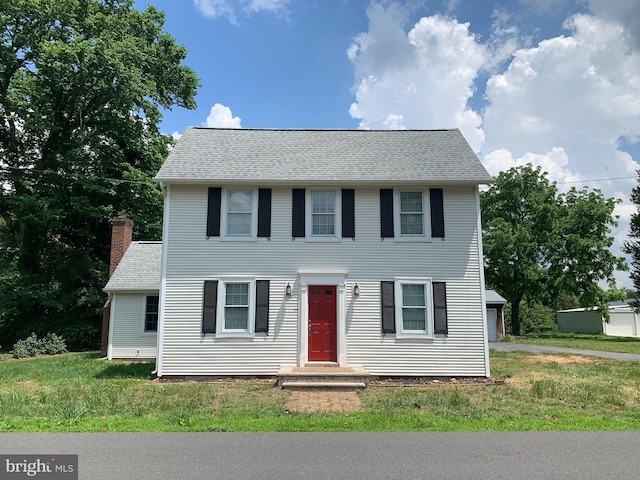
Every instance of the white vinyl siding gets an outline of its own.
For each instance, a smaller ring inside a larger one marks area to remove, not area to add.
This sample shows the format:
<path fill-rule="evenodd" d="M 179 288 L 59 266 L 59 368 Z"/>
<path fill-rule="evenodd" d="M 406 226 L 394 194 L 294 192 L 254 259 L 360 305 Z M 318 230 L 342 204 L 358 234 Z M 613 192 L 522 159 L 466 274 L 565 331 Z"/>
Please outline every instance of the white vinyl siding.
<path fill-rule="evenodd" d="M 485 361 L 484 321 L 478 238 L 478 195 L 476 186 L 445 186 L 444 214 L 447 224 L 447 240 L 429 243 L 380 241 L 380 216 L 379 185 L 355 187 L 356 239 L 338 242 L 302 242 L 291 239 L 292 194 L 290 186 L 274 187 L 272 191 L 272 238 L 259 238 L 254 242 L 227 242 L 203 236 L 202 231 L 206 222 L 207 186 L 170 185 L 170 211 L 168 222 L 165 312 L 161 375 L 275 375 L 282 364 L 296 364 L 298 351 L 300 297 L 299 272 L 345 272 L 345 302 L 346 356 L 349 364 L 362 365 L 373 375 L 466 376 L 483 376 L 487 373 Z M 226 276 L 270 279 L 269 334 L 257 333 L 249 338 L 219 338 L 215 335 L 202 335 L 202 286 L 204 281 Z M 414 339 L 398 339 L 395 334 L 381 334 L 380 281 L 398 278 L 422 278 L 426 276 L 435 282 L 446 282 L 448 323 L 448 334 Z M 361 295 L 356 299 L 352 293 L 357 281 Z M 287 284 L 292 285 L 292 297 L 284 295 Z M 339 217 L 340 208 L 336 203 L 336 212 Z"/>
<path fill-rule="evenodd" d="M 118 293 L 113 294 L 111 301 L 111 317 L 112 321 L 110 327 L 108 358 L 142 358 L 151 359 L 156 357 L 157 332 L 145 332 L 146 304 L 147 295 L 154 295 L 145 293 Z"/>

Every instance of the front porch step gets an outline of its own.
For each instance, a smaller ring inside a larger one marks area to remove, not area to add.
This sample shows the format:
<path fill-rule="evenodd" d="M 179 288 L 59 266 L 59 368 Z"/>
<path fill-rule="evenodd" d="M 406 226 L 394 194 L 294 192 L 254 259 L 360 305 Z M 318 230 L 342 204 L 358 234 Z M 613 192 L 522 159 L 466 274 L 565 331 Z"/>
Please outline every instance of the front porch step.
<path fill-rule="evenodd" d="M 281 366 L 277 376 L 277 384 L 282 388 L 301 390 L 313 389 L 336 390 L 358 390 L 366 388 L 369 381 L 370 375 L 363 367 L 359 366 L 339 367 L 334 364 L 308 364 L 304 367 L 288 366 L 289 365 Z"/>

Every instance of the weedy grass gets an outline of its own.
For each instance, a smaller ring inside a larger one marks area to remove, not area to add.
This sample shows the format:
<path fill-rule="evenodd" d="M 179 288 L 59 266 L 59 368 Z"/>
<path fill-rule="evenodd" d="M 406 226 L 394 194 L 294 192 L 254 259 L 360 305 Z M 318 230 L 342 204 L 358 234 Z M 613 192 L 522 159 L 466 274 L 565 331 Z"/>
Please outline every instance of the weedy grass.
<path fill-rule="evenodd" d="M 640 354 L 640 338 L 636 337 L 615 337 L 603 335 L 550 332 L 548 333 L 529 334 L 523 337 L 517 337 L 515 340 L 519 343 L 571 348 L 590 350 L 595 350 L 622 353 Z"/>
<path fill-rule="evenodd" d="M 353 413 L 298 413 L 287 410 L 287 402 L 293 393 L 275 387 L 274 382 L 264 380 L 199 383 L 193 382 L 166 383 L 153 380 L 153 364 L 102 360 L 96 353 L 72 354 L 16 360 L 5 357 L 0 361 L 0 431 L 13 432 L 208 431 L 429 431 L 496 430 L 605 430 L 640 429 L 640 364 L 588 357 L 500 352 L 491 352 L 492 375 L 499 382 L 474 384 L 447 382 L 399 386 L 394 383 L 372 385 L 360 393 L 361 411 Z"/>

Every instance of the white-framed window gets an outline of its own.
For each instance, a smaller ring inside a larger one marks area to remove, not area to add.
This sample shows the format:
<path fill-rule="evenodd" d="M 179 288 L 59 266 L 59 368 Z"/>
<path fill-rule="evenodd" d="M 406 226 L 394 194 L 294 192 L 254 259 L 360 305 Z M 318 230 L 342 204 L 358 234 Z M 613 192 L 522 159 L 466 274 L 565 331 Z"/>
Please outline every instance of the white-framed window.
<path fill-rule="evenodd" d="M 412 338 L 429 337 L 433 336 L 433 310 L 432 287 L 431 279 L 421 278 L 417 279 L 405 278 L 401 278 L 395 280 L 395 304 L 396 336 L 399 338 Z"/>
<path fill-rule="evenodd" d="M 158 324 L 159 300 L 159 295 L 147 295 L 145 302 L 144 329 L 143 328 L 144 333 L 156 333 Z"/>
<path fill-rule="evenodd" d="M 229 277 L 227 278 L 221 278 L 218 284 L 218 291 L 217 336 L 253 336 L 255 329 L 255 279 L 251 278 L 237 278 Z"/>
<path fill-rule="evenodd" d="M 342 219 L 341 210 L 341 196 L 338 190 L 307 190 L 306 194 L 307 196 L 305 203 L 306 207 L 306 236 L 308 240 L 319 241 L 331 241 L 338 240 L 341 236 L 341 223 Z"/>
<path fill-rule="evenodd" d="M 395 236 L 396 240 L 415 241 L 422 241 L 430 239 L 431 236 L 429 218 L 429 194 L 428 190 L 407 188 L 409 189 L 394 190 L 394 214 Z"/>
<path fill-rule="evenodd" d="M 222 197 L 222 210 L 223 214 L 222 229 L 222 237 L 225 239 L 255 239 L 257 231 L 257 221 L 258 195 L 256 189 L 224 189 Z"/>

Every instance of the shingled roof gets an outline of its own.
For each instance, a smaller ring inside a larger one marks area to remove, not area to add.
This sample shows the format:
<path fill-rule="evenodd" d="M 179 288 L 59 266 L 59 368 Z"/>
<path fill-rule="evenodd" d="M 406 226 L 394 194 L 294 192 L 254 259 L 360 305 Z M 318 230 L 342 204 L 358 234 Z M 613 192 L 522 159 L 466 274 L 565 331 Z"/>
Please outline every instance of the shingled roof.
<path fill-rule="evenodd" d="M 188 127 L 154 179 L 160 183 L 244 183 L 251 182 L 268 184 L 347 184 L 388 183 L 483 184 L 490 183 L 492 179 L 458 129 L 442 130 L 341 130 L 221 129 L 198 127 Z"/>
<path fill-rule="evenodd" d="M 152 291 L 160 289 L 160 278 L 162 242 L 141 241 L 131 243 L 104 289 L 106 292 L 119 291 L 143 291 L 147 290 Z"/>

